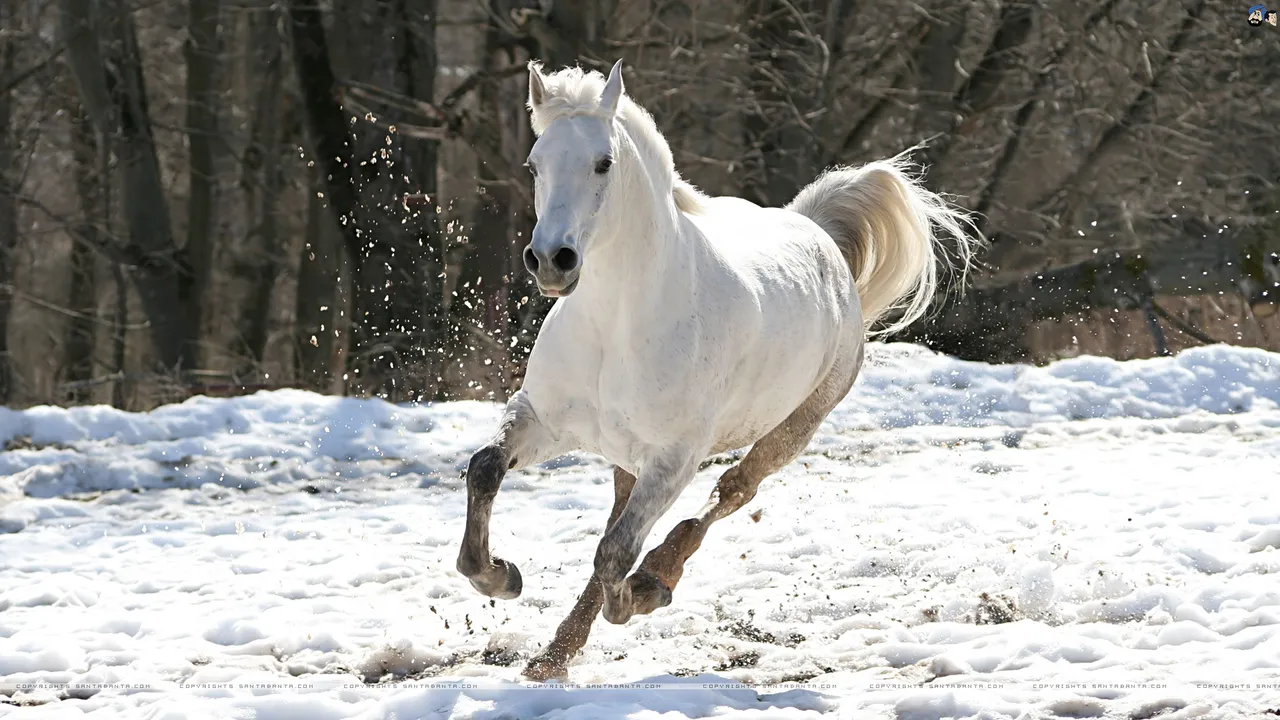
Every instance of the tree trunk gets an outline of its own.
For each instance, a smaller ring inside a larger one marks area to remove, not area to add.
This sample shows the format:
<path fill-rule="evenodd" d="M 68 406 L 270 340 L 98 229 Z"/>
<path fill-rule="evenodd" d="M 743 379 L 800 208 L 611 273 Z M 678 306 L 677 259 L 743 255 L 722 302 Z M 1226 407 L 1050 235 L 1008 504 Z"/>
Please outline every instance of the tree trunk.
<path fill-rule="evenodd" d="M 957 83 L 960 44 L 965 32 L 968 6 L 965 4 L 936 18 L 931 18 L 926 36 L 917 50 L 914 63 L 917 78 L 915 96 L 916 111 L 913 125 L 912 142 L 922 142 L 939 139 L 947 133 L 955 117 L 956 108 L 953 102 L 953 93 Z M 918 161 L 927 167 L 932 165 L 941 154 L 933 154 L 927 146 L 919 154 Z"/>
<path fill-rule="evenodd" d="M 996 32 L 974 71 L 966 77 L 953 98 L 945 132 L 924 150 L 920 159 L 925 164 L 931 165 L 944 161 L 970 120 L 987 113 L 995 100 L 1002 84 L 1019 60 L 1017 52 L 1027 40 L 1033 28 L 1033 7 L 1017 0 L 1007 0 L 1001 4 Z M 937 90 L 946 90 L 954 80 L 956 57 L 953 49 L 950 68 L 938 68 L 949 77 L 947 82 Z M 926 182 L 936 191 L 936 174 L 930 174 Z M 964 31 L 960 26 L 960 34 L 956 36 L 957 44 Z"/>
<path fill-rule="evenodd" d="M 329 202 L 343 231 L 353 275 L 353 341 L 349 388 L 358 394 L 380 393 L 394 399 L 423 397 L 437 381 L 427 352 L 435 340 L 433 329 L 438 321 L 438 262 L 433 261 L 435 208 L 412 213 L 400 202 L 407 192 L 436 187 L 435 147 L 426 141 L 408 141 L 393 133 L 363 126 L 353 135 L 335 95 L 337 87 L 320 9 L 302 0 L 289 2 L 296 68 L 302 88 L 308 125 L 326 181 Z M 360 38 L 372 58 L 369 69 L 373 82 L 431 101 L 435 68 L 435 4 L 429 0 L 382 0 L 364 8 L 376 19 L 371 36 Z"/>
<path fill-rule="evenodd" d="M 70 113 L 72 117 L 72 146 L 76 187 L 79 198 L 81 215 L 77 234 L 79 238 L 73 243 L 71 254 L 70 308 L 77 313 L 69 322 L 64 339 L 63 356 L 63 381 L 72 383 L 90 379 L 93 373 L 96 342 L 97 289 L 95 248 L 104 247 L 111 241 L 108 234 L 107 179 L 101 174 L 105 149 L 93 129 L 81 105 L 75 101 Z M 90 388 L 82 387 L 71 392 L 68 401 L 77 404 L 89 402 L 92 392 Z"/>
<path fill-rule="evenodd" d="M 495 167 L 481 159 L 478 170 L 478 202 L 458 285 L 457 297 L 450 306 L 460 323 L 452 343 L 460 367 L 471 373 L 481 372 L 487 377 L 468 377 L 486 388 L 497 389 L 505 383 L 509 361 L 510 287 L 512 283 L 512 248 L 520 243 L 516 235 L 516 218 L 520 211 L 520 199 L 509 184 L 515 180 L 513 168 L 506 165 Z M 479 114 L 485 118 L 475 141 L 487 145 L 483 156 L 505 161 L 511 134 L 503 131 L 511 107 L 519 107 L 523 116 L 523 98 L 511 97 L 503 81 L 495 75 L 511 64 L 511 49 L 504 45 L 501 31 L 491 24 L 487 30 L 483 71 L 489 74 L 481 83 L 478 94 Z M 476 329 L 485 334 L 493 342 L 477 344 Z M 499 3 L 490 3 L 494 12 L 500 11 Z M 489 365 L 480 364 L 481 357 L 491 360 Z"/>
<path fill-rule="evenodd" d="M 984 216 L 1000 195 L 1008 176 L 1008 170 L 1018 152 L 1032 116 L 1038 104 L 1045 99 L 1046 90 L 1058 84 L 1061 75 L 1067 71 L 1063 61 L 1078 42 L 1090 38 L 1100 23 L 1110 15 L 1117 0 L 1105 0 L 1095 8 L 1085 20 L 1080 30 L 1070 34 L 1051 51 L 1046 61 L 1036 74 L 1032 85 L 1015 114 L 1011 131 L 1000 149 L 988 182 L 979 195 L 974 211 L 979 215 L 979 223 L 985 223 Z"/>
<path fill-rule="evenodd" d="M 313 0 L 289 0 L 288 9 L 295 71 L 301 91 L 310 143 L 309 156 L 315 159 L 321 187 L 315 194 L 328 207 L 341 241 L 341 251 L 318 241 L 324 230 L 312 226 L 304 249 L 298 289 L 298 328 L 299 378 L 318 387 L 328 380 L 329 374 L 349 380 L 339 367 L 327 368 L 325 356 L 306 348 L 304 344 L 319 348 L 320 333 L 330 331 L 324 323 L 310 321 L 320 312 L 319 307 L 335 307 L 325 302 L 326 292 L 314 285 L 338 274 L 343 249 L 352 269 L 344 280 L 351 283 L 352 289 L 349 311 L 353 337 L 347 339 L 347 346 L 355 350 L 364 339 L 365 309 L 370 303 L 369 293 L 359 291 L 364 254 L 352 166 L 352 140 L 344 112 L 336 97 L 338 91 L 320 8 Z M 313 225 L 321 221 L 312 215 Z"/>
<path fill-rule="evenodd" d="M 126 374 L 128 341 L 127 332 L 130 320 L 128 289 L 128 278 L 124 267 L 118 263 L 112 263 L 111 267 L 114 284 L 114 332 L 111 345 L 112 351 L 112 364 L 114 372 L 122 376 L 120 380 L 114 383 L 112 393 L 112 406 L 118 409 L 127 410 L 132 396 L 133 383 Z"/>
<path fill-rule="evenodd" d="M 1122 141 L 1133 133 L 1137 126 L 1148 121 L 1147 117 L 1154 109 L 1162 87 L 1169 81 L 1172 71 L 1181 60 L 1180 56 L 1195 30 L 1200 27 L 1200 18 L 1207 5 L 1207 0 L 1202 0 L 1190 8 L 1168 46 L 1169 57 L 1117 119 L 1100 134 L 1094 145 L 1079 164 L 1059 183 L 1056 189 L 1038 200 L 1032 202 L 1030 209 L 1034 212 L 1051 212 L 1055 210 L 1060 218 L 1069 218 L 1078 204 L 1086 186 L 1096 182 L 1095 176 L 1097 169 L 1122 147 Z"/>
<path fill-rule="evenodd" d="M 321 392 L 341 392 L 346 353 L 349 341 L 350 303 L 343 289 L 349 286 L 349 272 L 343 272 L 342 258 L 345 253 L 340 227 L 333 222 L 318 189 L 324 185 L 317 180 L 309 194 L 306 234 L 301 252 L 295 301 L 295 338 L 296 376 L 303 386 Z"/>
<path fill-rule="evenodd" d="M 14 251 L 18 235 L 13 138 L 11 134 L 12 106 L 10 89 L 3 87 L 0 91 L 0 403 L 10 402 L 15 392 L 13 360 L 8 343 L 8 332 L 12 306 L 12 292 Z M 5 77 L 15 67 L 16 43 L 8 32 L 0 32 L 0 78 Z M 6 3 L 0 10 L 0 28 L 10 28 L 13 22 L 11 5 Z"/>
<path fill-rule="evenodd" d="M 314 0 L 289 0 L 288 7 L 295 70 L 303 99 L 306 121 L 312 145 L 310 154 L 321 174 L 323 187 L 322 194 L 340 229 L 344 244 L 353 262 L 358 265 L 363 255 L 362 241 L 357 226 L 357 201 L 350 164 L 351 142 L 346 116 L 337 98 L 338 89 L 330 58 L 321 10 Z"/>
<path fill-rule="evenodd" d="M 287 115 L 291 114 L 284 93 L 284 63 L 282 39 L 277 31 L 274 14 L 266 12 L 254 16 L 251 21 L 252 53 L 261 72 L 250 81 L 255 88 L 249 144 L 245 152 L 242 181 L 249 221 L 247 245 L 247 278 L 249 286 L 249 302 L 244 305 L 239 326 L 242 330 L 243 354 L 254 365 L 243 372 L 259 370 L 263 363 L 270 334 L 271 300 L 284 256 L 279 230 L 278 205 L 285 182 L 282 161 L 291 150 L 286 137 Z"/>
<path fill-rule="evenodd" d="M 189 337 L 196 344 L 186 352 L 194 366 L 200 364 L 204 301 L 209 287 L 212 269 L 214 238 L 213 210 L 216 200 L 218 174 L 215 166 L 214 147 L 218 131 L 218 97 L 216 83 L 219 53 L 219 0 L 189 0 L 188 36 L 185 48 L 187 67 L 187 97 L 186 120 L 189 151 L 189 185 L 187 238 L 185 252 L 190 271 L 180 284 Z"/>
<path fill-rule="evenodd" d="M 545 62 L 550 70 L 577 64 L 589 65 L 586 61 L 594 60 L 606 70 L 616 58 L 601 55 L 608 32 L 608 22 L 617 8 L 618 0 L 558 0 L 552 3 L 541 0 L 490 0 L 490 11 L 502 18 L 516 16 L 523 17 L 523 30 L 532 42 L 526 44 L 532 54 Z"/>
<path fill-rule="evenodd" d="M 154 361 L 164 370 L 191 369 L 194 341 L 182 301 L 181 284 L 187 271 L 181 253 L 174 244 L 149 114 L 133 18 L 122 0 L 104 0 L 95 7 L 92 0 L 60 0 L 66 52 L 84 105 L 100 134 L 119 138 L 114 144 L 129 238 L 119 254 L 127 261 L 150 327 Z M 106 48 L 98 43 L 101 35 Z"/>
<path fill-rule="evenodd" d="M 387 321 L 391 331 L 391 342 L 397 349 L 396 369 L 382 391 L 399 400 L 416 400 L 442 397 L 437 377 L 441 375 L 442 357 L 438 351 L 444 337 L 445 320 L 443 313 L 440 276 L 443 266 L 438 223 L 438 142 L 396 135 L 379 137 L 384 146 L 389 136 L 393 163 L 384 167 L 378 182 L 389 190 L 386 206 L 395 210 L 386 218 L 394 229 L 386 235 L 388 241 L 387 264 L 393 268 Z M 433 103 L 438 60 L 436 41 L 437 0 L 385 0 L 388 23 L 393 29 L 391 88 L 413 99 Z M 430 199 L 426 205 L 404 206 L 403 199 L 407 193 L 418 193 Z"/>
<path fill-rule="evenodd" d="M 1061 235 L 1051 242 L 1029 242 L 1025 233 L 997 232 L 983 262 L 994 271 L 988 287 L 973 291 L 912 337 L 927 337 L 934 348 L 969 358 L 1014 360 L 1029 357 L 1028 328 L 1035 322 L 1094 309 L 1139 308 L 1143 294 L 1194 295 L 1220 292 L 1243 293 L 1250 281 L 1239 273 L 1240 264 L 1264 254 L 1223 240 L 1209 253 L 1203 245 L 1209 229 L 1192 229 L 1184 223 L 1172 227 L 1172 237 L 1162 242 L 1141 241 L 1144 252 L 1108 253 L 1077 264 L 1047 268 L 1047 257 L 1064 252 L 1062 247 L 1072 239 Z M 1080 163 L 1049 191 L 1029 203 L 1029 211 L 1053 218 L 1053 222 L 1069 228 L 1074 209 L 1083 205 L 1083 198 L 1096 196 L 1096 173 L 1112 152 L 1118 154 L 1125 138 L 1153 112 L 1158 92 L 1168 80 L 1206 5 L 1198 3 L 1187 10 L 1168 46 L 1169 58 L 1154 71 L 1115 121 L 1100 134 Z M 1030 122 L 1039 102 L 1050 100 L 1052 91 L 1073 67 L 1065 60 L 1075 45 L 1086 42 L 1115 6 L 1114 0 L 1106 0 L 1097 5 L 1079 28 L 1060 41 L 1051 51 L 1011 121 L 1012 130 L 998 152 L 986 185 L 978 194 L 975 208 L 981 226 L 987 225 L 986 213 L 998 204 L 1005 191 L 1018 181 L 1010 170 L 1029 133 Z M 1001 18 L 1014 26 L 1000 42 L 1008 42 L 1023 22 L 1012 11 Z M 975 72 L 970 85 L 989 84 Z M 1158 226 L 1146 232 L 1169 230 Z M 1144 268 L 1137 276 L 1131 269 Z"/>

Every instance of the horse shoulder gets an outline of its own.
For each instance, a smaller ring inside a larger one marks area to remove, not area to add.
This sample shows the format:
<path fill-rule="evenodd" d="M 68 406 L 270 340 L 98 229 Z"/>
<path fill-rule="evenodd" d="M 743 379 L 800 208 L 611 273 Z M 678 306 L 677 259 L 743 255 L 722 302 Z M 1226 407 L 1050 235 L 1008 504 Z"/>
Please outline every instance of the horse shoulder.
<path fill-rule="evenodd" d="M 600 377 L 602 350 L 600 339 L 591 330 L 591 324 L 582 318 L 578 309 L 569 305 L 575 298 L 559 300 L 543 321 L 529 358 L 522 387 L 539 413 L 552 422 L 573 423 L 570 414 L 582 412 L 591 413 L 599 402 L 592 392 L 596 385 L 590 379 Z"/>

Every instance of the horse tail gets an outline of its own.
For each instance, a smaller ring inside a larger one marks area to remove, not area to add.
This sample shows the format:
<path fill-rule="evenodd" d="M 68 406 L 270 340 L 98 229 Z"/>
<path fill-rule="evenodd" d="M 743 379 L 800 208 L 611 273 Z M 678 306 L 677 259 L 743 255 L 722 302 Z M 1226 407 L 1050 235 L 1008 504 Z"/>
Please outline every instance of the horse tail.
<path fill-rule="evenodd" d="M 861 300 L 864 322 L 867 329 L 894 310 L 902 311 L 890 324 L 868 334 L 882 335 L 900 331 L 924 315 L 938 291 L 938 265 L 958 271 L 961 286 L 974 264 L 974 255 L 984 242 L 968 214 L 929 190 L 906 173 L 909 166 L 902 154 L 889 160 L 874 162 L 857 168 L 839 167 L 827 171 L 806 187 L 785 207 L 810 218 L 833 238 L 845 256 Z M 955 249 L 949 254 L 943 240 L 952 239 Z"/>

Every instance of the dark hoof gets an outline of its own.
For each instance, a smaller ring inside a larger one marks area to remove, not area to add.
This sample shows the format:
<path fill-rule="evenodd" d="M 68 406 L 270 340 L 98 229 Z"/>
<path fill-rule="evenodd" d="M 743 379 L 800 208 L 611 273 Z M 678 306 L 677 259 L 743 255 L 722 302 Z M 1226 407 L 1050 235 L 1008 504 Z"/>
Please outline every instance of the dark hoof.
<path fill-rule="evenodd" d="M 469 581 L 475 589 L 484 595 L 499 599 L 508 600 L 517 598 L 521 594 L 523 585 L 521 574 L 513 563 L 494 557 L 490 567 L 485 571 L 476 575 L 469 577 Z"/>
<path fill-rule="evenodd" d="M 545 682 L 556 679 L 567 680 L 568 676 L 567 663 L 556 653 L 549 648 L 547 650 L 530 660 L 522 672 L 523 676 L 535 682 Z"/>
<path fill-rule="evenodd" d="M 634 614 L 648 614 L 660 608 L 671 605 L 673 594 L 672 590 L 665 585 L 653 574 L 647 571 L 639 570 L 626 580 L 630 586 Z"/>

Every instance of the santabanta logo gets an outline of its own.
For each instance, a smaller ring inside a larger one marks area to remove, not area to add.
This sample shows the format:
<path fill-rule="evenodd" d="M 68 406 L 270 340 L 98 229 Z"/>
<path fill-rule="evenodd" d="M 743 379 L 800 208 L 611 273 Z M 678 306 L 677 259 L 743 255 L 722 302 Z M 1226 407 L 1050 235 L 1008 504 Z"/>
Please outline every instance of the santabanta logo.
<path fill-rule="evenodd" d="M 1247 21 L 1250 26 L 1256 27 L 1261 25 L 1265 22 L 1273 27 L 1277 27 L 1277 13 L 1274 11 L 1268 11 L 1264 5 L 1259 4 L 1249 7 L 1247 17 Z"/>

